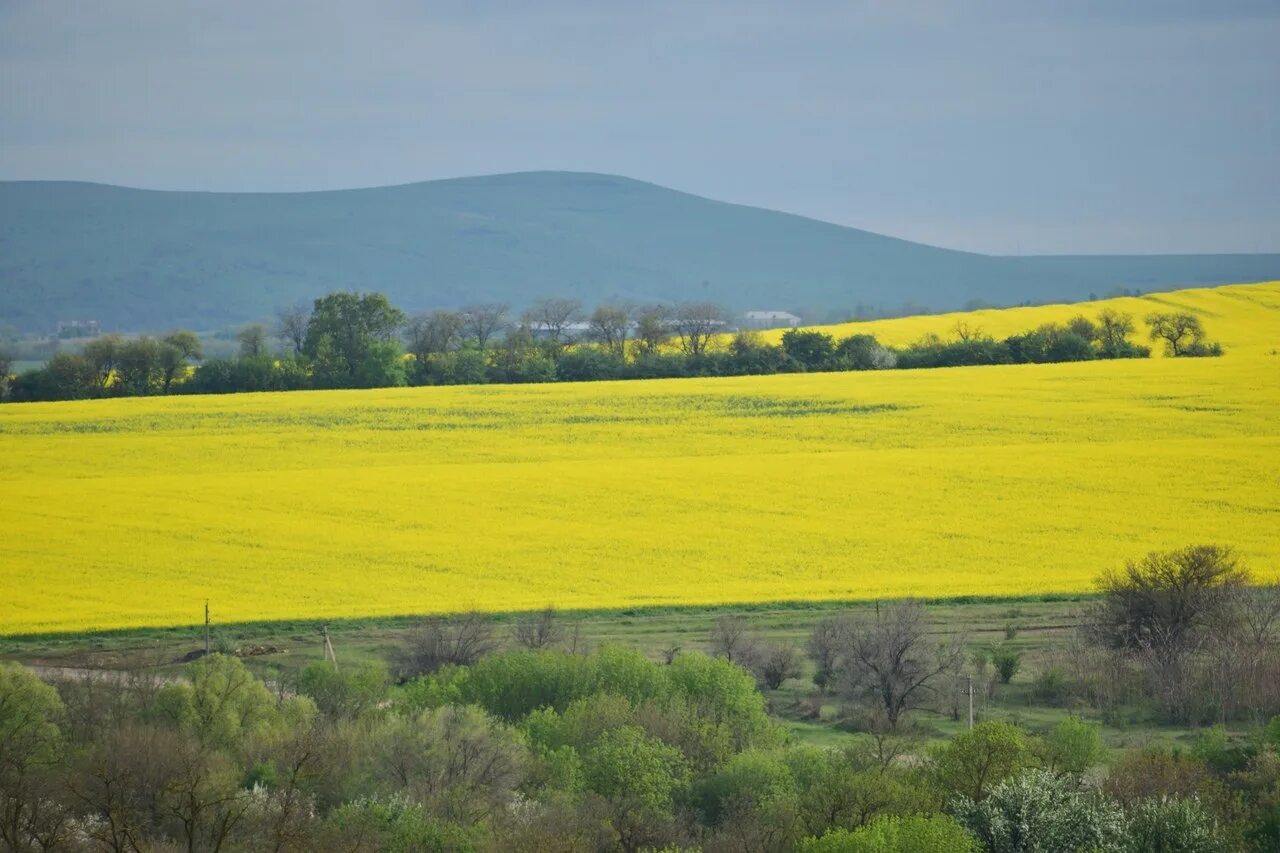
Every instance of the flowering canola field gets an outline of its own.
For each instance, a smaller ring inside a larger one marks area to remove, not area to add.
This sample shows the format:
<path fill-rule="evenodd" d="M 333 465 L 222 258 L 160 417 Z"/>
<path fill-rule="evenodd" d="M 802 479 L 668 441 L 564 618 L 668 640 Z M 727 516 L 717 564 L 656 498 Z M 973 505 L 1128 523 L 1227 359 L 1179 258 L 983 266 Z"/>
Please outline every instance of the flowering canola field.
<path fill-rule="evenodd" d="M 1013 595 L 1087 590 L 1098 571 L 1151 549 L 1203 542 L 1231 543 L 1264 578 L 1280 574 L 1280 285 L 1270 282 L 1095 303 L 969 313 L 962 319 L 998 336 L 1110 305 L 1138 316 L 1173 305 L 1194 309 L 1229 352 L 1219 359 L 1171 359 L 717 379 L 153 398 L 0 406 L 0 634 L 187 624 L 199 621 L 207 597 L 219 621 L 346 617 L 454 611 L 690 604 L 892 596 Z M 835 332 L 871 331 L 892 344 L 953 329 L 957 316 L 879 321 Z"/>

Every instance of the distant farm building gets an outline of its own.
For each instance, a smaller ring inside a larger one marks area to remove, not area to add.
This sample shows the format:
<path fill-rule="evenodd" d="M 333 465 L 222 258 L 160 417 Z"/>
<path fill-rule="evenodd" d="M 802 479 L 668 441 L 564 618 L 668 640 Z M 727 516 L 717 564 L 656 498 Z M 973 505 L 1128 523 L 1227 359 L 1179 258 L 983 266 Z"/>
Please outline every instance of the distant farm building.
<path fill-rule="evenodd" d="M 57 326 L 57 337 L 62 338 L 94 337 L 100 334 L 100 323 L 96 320 L 72 320 L 68 321 L 58 321 Z"/>
<path fill-rule="evenodd" d="M 784 311 L 770 310 L 766 311 L 749 311 L 744 314 L 743 327 L 755 329 L 768 329 L 789 327 L 794 328 L 801 324 L 801 318 L 794 314 Z"/>

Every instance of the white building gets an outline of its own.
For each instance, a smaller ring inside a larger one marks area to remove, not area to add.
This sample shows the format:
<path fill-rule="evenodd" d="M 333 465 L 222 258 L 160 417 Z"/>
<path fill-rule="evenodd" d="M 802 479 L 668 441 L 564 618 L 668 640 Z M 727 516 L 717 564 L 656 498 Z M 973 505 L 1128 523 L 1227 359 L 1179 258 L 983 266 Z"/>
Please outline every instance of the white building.
<path fill-rule="evenodd" d="M 786 311 L 768 310 L 757 310 L 744 313 L 743 328 L 766 329 L 789 327 L 793 328 L 798 327 L 802 322 L 800 317 Z"/>

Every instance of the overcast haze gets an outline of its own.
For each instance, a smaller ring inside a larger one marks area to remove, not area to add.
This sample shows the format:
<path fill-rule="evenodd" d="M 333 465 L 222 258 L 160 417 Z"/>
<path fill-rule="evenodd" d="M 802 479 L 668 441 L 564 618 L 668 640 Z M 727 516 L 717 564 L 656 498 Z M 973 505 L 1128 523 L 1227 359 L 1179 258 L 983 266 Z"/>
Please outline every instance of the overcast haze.
<path fill-rule="evenodd" d="M 0 178 L 75 179 L 151 188 L 274 191 L 373 186 L 464 175 L 543 169 L 582 170 L 621 174 L 719 199 L 778 209 L 944 246 L 996 253 L 1280 251 L 1280 4 L 1169 3 L 1010 4 L 783 3 L 592 3 L 230 2 L 0 0 Z"/>

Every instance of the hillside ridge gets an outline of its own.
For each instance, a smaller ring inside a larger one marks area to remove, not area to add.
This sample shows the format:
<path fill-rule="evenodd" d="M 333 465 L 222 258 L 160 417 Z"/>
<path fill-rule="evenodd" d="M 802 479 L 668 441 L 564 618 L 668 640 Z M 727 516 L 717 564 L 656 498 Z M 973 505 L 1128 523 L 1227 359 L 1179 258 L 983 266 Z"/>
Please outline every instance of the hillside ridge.
<path fill-rule="evenodd" d="M 640 180 L 599 173 L 542 171 L 444 179 L 371 188 L 259 193 L 140 189 L 73 181 L 0 181 L 0 323 L 26 331 L 48 331 L 61 320 L 97 319 L 108 329 L 132 331 L 188 326 L 206 330 L 269 318 L 275 308 L 339 289 L 380 290 L 410 312 L 491 300 L 520 305 L 543 296 L 569 296 L 590 304 L 615 299 L 636 302 L 711 299 L 737 310 L 772 308 L 791 310 L 815 320 L 838 310 L 958 309 L 975 301 L 999 305 L 1081 299 L 1126 287 L 1154 290 L 1280 277 L 1280 255 L 1104 256 L 1004 257 L 945 249 L 783 212 L 714 200 Z"/>

